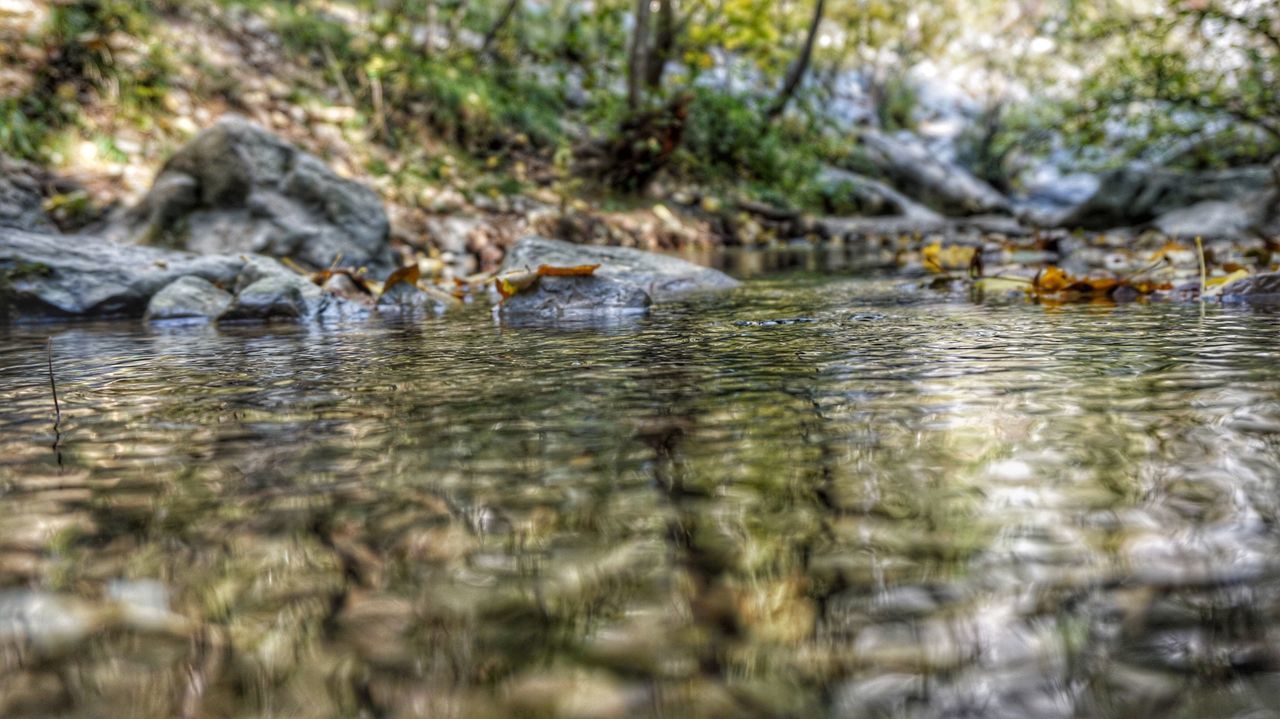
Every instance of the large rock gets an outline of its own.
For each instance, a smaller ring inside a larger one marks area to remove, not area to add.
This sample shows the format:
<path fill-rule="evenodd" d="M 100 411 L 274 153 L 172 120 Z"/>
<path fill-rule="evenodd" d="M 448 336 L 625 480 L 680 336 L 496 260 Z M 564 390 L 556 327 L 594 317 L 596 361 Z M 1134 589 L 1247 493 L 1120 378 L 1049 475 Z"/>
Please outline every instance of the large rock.
<path fill-rule="evenodd" d="M 738 286 L 738 282 L 719 271 L 699 266 L 678 258 L 629 248 L 581 245 L 535 236 L 521 239 L 508 253 L 500 272 L 507 272 L 523 269 L 536 269 L 541 265 L 561 266 L 600 265 L 596 275 L 626 286 L 641 289 L 658 303 L 702 292 L 727 290 Z M 559 283 L 549 283 L 554 289 Z"/>
<path fill-rule="evenodd" d="M 503 312 L 508 315 L 547 317 L 570 317 L 587 314 L 643 313 L 653 304 L 650 295 L 638 286 L 607 277 L 594 277 L 545 277 L 540 279 L 535 287 L 507 299 L 503 304 Z"/>
<path fill-rule="evenodd" d="M 222 286 L 233 286 L 246 261 L 238 256 L 201 256 L 186 252 L 118 244 L 87 236 L 67 236 L 0 228 L 0 315 L 28 319 L 86 316 L 142 316 L 152 296 L 169 284 L 184 276 L 194 276 Z"/>
<path fill-rule="evenodd" d="M 234 300 L 230 293 L 199 277 L 186 276 L 172 282 L 151 298 L 145 316 L 148 321 L 163 321 L 174 320 L 189 321 L 212 320 L 223 314 Z"/>
<path fill-rule="evenodd" d="M 0 228 L 13 228 L 23 230 L 46 231 L 57 231 L 43 209 L 43 195 L 38 171 L 25 163 L 17 162 L 0 153 Z"/>
<path fill-rule="evenodd" d="M 906 195 L 944 214 L 959 216 L 1010 212 L 1012 207 L 1007 197 L 963 168 L 935 156 L 923 143 L 904 141 L 872 129 L 865 129 L 860 136 L 867 158 Z"/>
<path fill-rule="evenodd" d="M 145 244 L 156 244 L 208 254 L 250 252 L 290 258 L 315 267 L 329 266 L 340 255 L 344 264 L 388 272 L 396 264 L 388 244 L 389 222 L 379 197 L 372 189 L 335 175 L 322 161 L 242 118 L 227 116 L 195 138 L 167 162 L 147 196 L 107 230 L 112 239 Z"/>
<path fill-rule="evenodd" d="M 935 222 L 942 219 L 937 213 L 885 184 L 873 179 L 840 168 L 828 166 L 821 169 L 816 179 L 818 185 L 828 206 L 827 212 L 838 215 L 895 216 L 924 221 Z"/>
<path fill-rule="evenodd" d="M 1201 204 L 1250 202 L 1274 188 L 1275 179 L 1271 167 L 1257 166 L 1202 172 L 1188 172 L 1150 167 L 1134 164 L 1110 172 L 1102 177 L 1097 191 L 1085 202 L 1053 219 L 1053 223 L 1063 227 L 1097 230 L 1143 225 L 1170 213 L 1179 213 L 1162 219 L 1162 224 L 1181 233 L 1213 235 L 1226 234 L 1236 225 L 1230 206 L 1222 204 Z M 1204 220 L 1211 215 L 1223 228 L 1224 232 L 1217 232 Z"/>

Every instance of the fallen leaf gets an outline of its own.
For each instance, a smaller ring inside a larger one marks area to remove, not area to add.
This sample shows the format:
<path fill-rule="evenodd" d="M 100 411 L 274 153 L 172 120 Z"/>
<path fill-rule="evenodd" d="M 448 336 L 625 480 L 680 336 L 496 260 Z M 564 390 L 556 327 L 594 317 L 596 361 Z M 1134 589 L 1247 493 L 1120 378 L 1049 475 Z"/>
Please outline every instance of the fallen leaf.
<path fill-rule="evenodd" d="M 1039 272 L 1034 279 L 1032 284 L 1035 291 L 1039 293 L 1055 293 L 1064 290 L 1076 281 L 1065 272 L 1056 266 L 1048 266 Z"/>
<path fill-rule="evenodd" d="M 1228 285 L 1238 280 L 1245 279 L 1251 275 L 1247 270 L 1241 269 L 1226 275 L 1217 277 L 1209 278 L 1206 283 L 1205 297 L 1212 297 L 1220 295 Z"/>
<path fill-rule="evenodd" d="M 401 267 L 393 272 L 384 283 L 382 289 L 382 295 L 397 284 L 404 283 L 416 286 L 421 276 L 421 271 L 417 263 Z"/>
<path fill-rule="evenodd" d="M 600 266 L 598 263 L 593 265 L 584 265 L 569 267 L 559 267 L 547 265 L 541 265 L 537 271 L 537 276 L 560 277 L 569 277 L 592 276 Z"/>
<path fill-rule="evenodd" d="M 504 301 L 519 292 L 531 286 L 541 277 L 537 272 L 524 270 L 511 273 L 495 278 L 495 286 Z"/>
<path fill-rule="evenodd" d="M 1016 291 L 1025 291 L 1031 289 L 1031 284 L 1029 280 L 1007 277 L 993 276 L 979 279 L 974 282 L 974 288 L 981 292 L 992 294 L 1001 294 Z"/>
<path fill-rule="evenodd" d="M 495 286 L 504 301 L 514 295 L 532 286 L 540 277 L 579 277 L 592 276 L 601 265 L 597 264 L 565 267 L 542 265 L 535 271 L 521 270 L 509 273 L 495 278 Z"/>
<path fill-rule="evenodd" d="M 922 248 L 921 253 L 923 266 L 930 271 L 937 273 L 945 273 L 950 270 L 968 269 L 972 267 L 978 248 L 970 246 L 954 245 L 945 247 L 938 241 Z"/>
<path fill-rule="evenodd" d="M 1112 298 L 1120 288 L 1126 288 L 1143 295 L 1170 288 L 1169 284 L 1144 281 L 1134 281 L 1128 278 L 1101 277 L 1091 278 L 1077 278 L 1055 266 L 1048 266 L 1038 273 L 1028 290 L 1030 294 L 1041 297 L 1059 295 L 1065 293 L 1087 299 Z"/>

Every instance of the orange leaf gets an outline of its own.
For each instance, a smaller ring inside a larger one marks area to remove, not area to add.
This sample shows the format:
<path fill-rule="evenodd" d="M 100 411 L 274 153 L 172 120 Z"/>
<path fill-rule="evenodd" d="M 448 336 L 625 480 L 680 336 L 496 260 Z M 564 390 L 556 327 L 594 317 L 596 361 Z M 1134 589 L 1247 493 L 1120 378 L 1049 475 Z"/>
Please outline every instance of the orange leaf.
<path fill-rule="evenodd" d="M 537 273 L 538 276 L 556 277 L 571 277 L 592 276 L 600 266 L 598 263 L 593 265 L 584 265 L 569 267 L 561 267 L 546 265 L 539 266 Z"/>
<path fill-rule="evenodd" d="M 1121 284 L 1120 280 L 1109 278 L 1087 278 L 1078 280 L 1068 287 L 1067 290 L 1088 294 L 1104 294 L 1113 290 Z"/>
<path fill-rule="evenodd" d="M 1055 266 L 1047 266 L 1036 277 L 1033 284 L 1036 291 L 1040 292 L 1053 293 L 1061 291 L 1075 283 L 1074 279 L 1063 270 Z"/>
<path fill-rule="evenodd" d="M 383 284 L 382 294 L 384 294 L 398 283 L 404 283 L 416 286 L 422 274 L 419 267 L 416 263 L 404 266 L 394 271 Z"/>

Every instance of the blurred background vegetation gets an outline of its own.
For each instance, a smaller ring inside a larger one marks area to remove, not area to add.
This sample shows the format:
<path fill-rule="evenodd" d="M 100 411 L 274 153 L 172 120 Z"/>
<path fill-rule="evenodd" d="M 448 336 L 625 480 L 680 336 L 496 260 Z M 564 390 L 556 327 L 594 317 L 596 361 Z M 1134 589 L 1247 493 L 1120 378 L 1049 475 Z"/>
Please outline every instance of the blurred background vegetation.
<path fill-rule="evenodd" d="M 316 0 L 63 0 L 47 3 L 2 0 L 0 18 L 0 152 L 57 167 L 87 158 L 122 164 L 139 154 L 153 164 L 222 111 L 270 116 L 276 129 L 301 134 L 317 122 L 336 127 L 356 159 L 349 172 L 384 178 L 381 184 L 409 197 L 427 184 L 463 177 L 486 192 L 512 194 L 534 185 L 621 202 L 640 192 L 696 186 L 704 196 L 730 193 L 796 209 L 832 209 L 818 177 L 825 164 L 874 175 L 857 139 L 866 128 L 912 134 L 1005 192 L 1019 192 L 1036 172 L 1096 170 L 1138 160 L 1192 170 L 1266 161 L 1280 150 L 1280 5 L 1269 0 L 835 0 Z"/>

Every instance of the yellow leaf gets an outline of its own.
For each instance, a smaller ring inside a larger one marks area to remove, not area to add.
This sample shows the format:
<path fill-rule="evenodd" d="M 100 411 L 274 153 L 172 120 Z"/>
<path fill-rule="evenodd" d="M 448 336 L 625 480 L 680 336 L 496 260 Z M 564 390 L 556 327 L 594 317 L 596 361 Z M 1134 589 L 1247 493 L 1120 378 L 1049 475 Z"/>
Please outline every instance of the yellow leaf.
<path fill-rule="evenodd" d="M 974 282 L 974 286 L 978 291 L 989 294 L 1002 294 L 1017 291 L 1028 291 L 1032 289 L 1031 281 L 1017 278 L 995 276 L 978 279 Z"/>
<path fill-rule="evenodd" d="M 495 278 L 495 286 L 504 300 L 508 299 L 523 290 L 533 285 L 538 279 L 540 275 L 536 272 L 526 270 L 514 272 Z"/>
<path fill-rule="evenodd" d="M 978 248 L 970 246 L 954 245 L 945 247 L 938 241 L 922 248 L 921 253 L 924 267 L 933 272 L 944 273 L 950 270 L 957 270 L 966 269 L 971 266 Z"/>
<path fill-rule="evenodd" d="M 1227 275 L 1208 279 L 1205 284 L 1206 288 L 1205 293 L 1206 296 L 1215 296 L 1221 294 L 1227 286 L 1234 282 L 1248 277 L 1250 273 L 1244 269 L 1239 269 Z"/>

